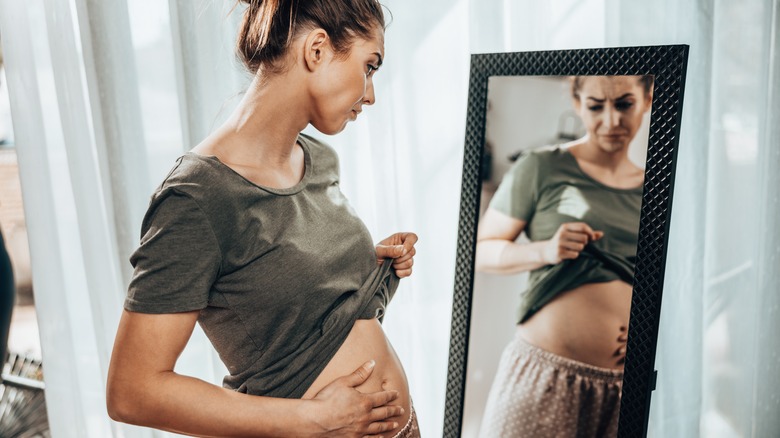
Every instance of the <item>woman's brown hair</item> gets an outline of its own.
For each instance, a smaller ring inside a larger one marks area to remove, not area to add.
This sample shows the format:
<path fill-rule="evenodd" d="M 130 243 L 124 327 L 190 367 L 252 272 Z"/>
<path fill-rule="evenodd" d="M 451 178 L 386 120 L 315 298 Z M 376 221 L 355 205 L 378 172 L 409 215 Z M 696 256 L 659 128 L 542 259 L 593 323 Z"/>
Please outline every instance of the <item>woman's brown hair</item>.
<path fill-rule="evenodd" d="M 357 36 L 369 39 L 372 35 L 372 31 L 378 26 L 384 29 L 385 22 L 381 4 L 376 0 L 238 0 L 247 5 L 239 31 L 237 43 L 237 54 L 249 71 L 254 75 L 261 67 L 264 71 L 277 72 L 282 71 L 284 66 L 279 63 L 281 57 L 285 54 L 290 43 L 299 32 L 305 29 L 322 28 L 327 32 L 332 46 L 337 54 L 344 54 L 349 52 L 353 38 Z"/>
<path fill-rule="evenodd" d="M 638 82 L 643 88 L 646 94 L 649 95 L 653 87 L 654 77 L 653 75 L 638 75 Z M 570 76 L 571 90 L 572 98 L 579 99 L 579 93 L 581 85 L 581 78 L 584 76 Z"/>

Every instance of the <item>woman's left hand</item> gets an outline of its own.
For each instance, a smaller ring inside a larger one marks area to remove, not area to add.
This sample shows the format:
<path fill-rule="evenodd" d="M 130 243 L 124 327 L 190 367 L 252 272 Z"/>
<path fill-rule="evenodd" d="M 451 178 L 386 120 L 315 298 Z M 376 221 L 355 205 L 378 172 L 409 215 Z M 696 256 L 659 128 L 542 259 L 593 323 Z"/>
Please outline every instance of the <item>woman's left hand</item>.
<path fill-rule="evenodd" d="M 377 263 L 380 264 L 387 258 L 394 259 L 393 266 L 396 272 L 397 276 L 401 278 L 410 276 L 412 272 L 413 258 L 416 252 L 414 246 L 418 239 L 416 234 L 409 232 L 401 232 L 394 234 L 380 242 L 376 245 Z"/>

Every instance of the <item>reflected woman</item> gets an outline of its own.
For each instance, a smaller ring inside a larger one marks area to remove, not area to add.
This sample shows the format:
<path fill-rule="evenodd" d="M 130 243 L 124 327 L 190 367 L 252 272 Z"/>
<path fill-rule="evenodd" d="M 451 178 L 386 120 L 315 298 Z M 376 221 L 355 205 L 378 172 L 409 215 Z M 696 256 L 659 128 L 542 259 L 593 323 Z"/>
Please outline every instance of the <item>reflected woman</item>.
<path fill-rule="evenodd" d="M 652 103 L 652 76 L 583 76 L 571 78 L 573 104 L 587 131 L 586 136 L 567 144 L 533 151 L 521 157 L 506 174 L 478 226 L 476 268 L 483 272 L 505 274 L 530 271 L 527 290 L 521 296 L 516 335 L 511 343 L 505 348 L 490 392 L 479 437 L 601 437 L 616 436 L 641 202 L 644 171 L 629 160 L 628 149 Z M 515 242 L 524 231 L 530 243 Z"/>

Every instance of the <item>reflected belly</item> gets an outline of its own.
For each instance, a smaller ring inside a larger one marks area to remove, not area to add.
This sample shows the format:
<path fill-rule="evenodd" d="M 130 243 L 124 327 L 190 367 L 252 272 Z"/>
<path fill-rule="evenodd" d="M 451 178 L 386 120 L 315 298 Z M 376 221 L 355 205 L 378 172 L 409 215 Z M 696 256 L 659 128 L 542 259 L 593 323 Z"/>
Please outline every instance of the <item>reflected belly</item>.
<path fill-rule="evenodd" d="M 529 343 L 556 354 L 596 366 L 605 368 L 622 369 L 623 364 L 625 341 L 623 337 L 629 322 L 632 287 L 627 283 L 617 280 L 611 282 L 587 284 L 561 294 L 552 300 L 518 328 L 520 335 Z"/>
<path fill-rule="evenodd" d="M 302 398 L 307 399 L 312 398 L 324 387 L 338 378 L 350 374 L 367 361 L 374 359 L 376 363 L 374 370 L 367 380 L 356 388 L 359 392 L 368 393 L 384 390 L 397 390 L 400 396 L 390 404 L 403 406 L 404 411 L 402 415 L 389 418 L 388 421 L 397 421 L 399 426 L 394 430 L 383 433 L 384 436 L 392 437 L 405 425 L 410 415 L 410 396 L 406 376 L 399 360 L 377 319 L 357 320 L 346 339 L 329 363 L 306 392 Z"/>

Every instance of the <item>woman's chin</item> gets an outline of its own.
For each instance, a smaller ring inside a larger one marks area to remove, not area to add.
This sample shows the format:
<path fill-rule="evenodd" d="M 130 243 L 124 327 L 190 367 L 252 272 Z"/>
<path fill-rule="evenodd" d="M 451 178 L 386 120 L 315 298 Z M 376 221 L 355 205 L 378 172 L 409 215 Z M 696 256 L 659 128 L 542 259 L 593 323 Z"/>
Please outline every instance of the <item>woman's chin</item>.
<path fill-rule="evenodd" d="M 628 148 L 629 144 L 628 142 L 620 140 L 614 141 L 601 141 L 598 146 L 605 152 L 609 153 L 613 153 L 622 151 Z"/>
<path fill-rule="evenodd" d="M 335 135 L 341 132 L 346 128 L 348 121 L 346 120 L 337 126 L 335 125 L 323 125 L 311 123 L 313 127 L 323 134 L 328 135 Z"/>

